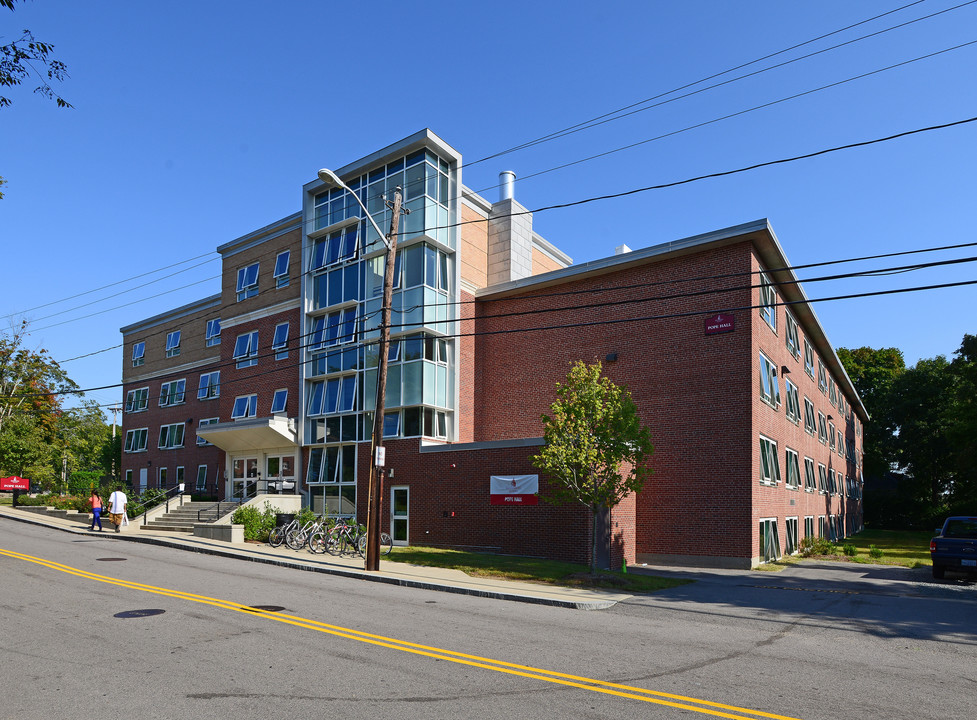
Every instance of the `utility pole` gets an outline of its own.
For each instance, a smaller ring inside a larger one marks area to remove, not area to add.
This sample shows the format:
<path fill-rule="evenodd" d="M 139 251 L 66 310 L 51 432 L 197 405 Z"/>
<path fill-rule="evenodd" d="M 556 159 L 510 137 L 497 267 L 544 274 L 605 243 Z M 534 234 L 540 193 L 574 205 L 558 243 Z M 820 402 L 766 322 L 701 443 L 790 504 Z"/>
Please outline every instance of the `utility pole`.
<path fill-rule="evenodd" d="M 109 408 L 113 415 L 112 428 L 112 442 L 113 452 L 112 456 L 111 479 L 114 485 L 116 482 L 116 458 L 114 454 L 115 441 L 116 437 L 116 414 L 121 411 L 121 406 L 115 405 Z"/>
<path fill-rule="evenodd" d="M 371 453 L 367 520 L 367 549 L 365 563 L 365 571 L 379 571 L 380 527 L 380 484 L 379 477 L 385 462 L 383 447 L 383 433 L 388 356 L 390 336 L 393 284 L 397 244 L 399 217 L 401 213 L 402 190 L 399 185 L 394 191 L 393 203 L 388 203 L 392 211 L 390 229 L 387 238 L 387 247 L 383 302 L 381 317 L 381 336 L 379 348 L 377 395 L 374 418 Z"/>

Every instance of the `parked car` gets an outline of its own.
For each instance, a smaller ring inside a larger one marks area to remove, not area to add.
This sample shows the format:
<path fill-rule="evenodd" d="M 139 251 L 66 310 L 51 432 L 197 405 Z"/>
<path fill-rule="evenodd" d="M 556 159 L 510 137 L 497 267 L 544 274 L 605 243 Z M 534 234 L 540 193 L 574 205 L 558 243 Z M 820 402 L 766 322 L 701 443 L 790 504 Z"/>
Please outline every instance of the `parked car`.
<path fill-rule="evenodd" d="M 937 535 L 930 542 L 933 578 L 943 579 L 947 570 L 977 575 L 977 517 L 957 516 L 947 518 L 942 528 L 937 530 Z"/>

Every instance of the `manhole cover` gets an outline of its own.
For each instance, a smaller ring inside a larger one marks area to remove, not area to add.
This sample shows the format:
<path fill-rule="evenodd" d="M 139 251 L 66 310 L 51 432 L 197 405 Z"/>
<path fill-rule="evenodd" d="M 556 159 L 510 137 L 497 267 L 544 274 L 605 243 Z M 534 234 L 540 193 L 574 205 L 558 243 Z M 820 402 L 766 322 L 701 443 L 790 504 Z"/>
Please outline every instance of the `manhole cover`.
<path fill-rule="evenodd" d="M 127 558 L 111 557 L 108 557 L 104 558 L 98 558 L 95 560 L 100 561 L 125 561 L 126 559 Z"/>
<path fill-rule="evenodd" d="M 121 612 L 114 615 L 117 618 L 133 618 L 153 616 L 161 614 L 166 611 L 162 609 L 142 609 L 138 610 L 134 610 Z"/>
<path fill-rule="evenodd" d="M 277 612 L 285 609 L 285 606 L 269 605 L 257 605 L 253 606 L 247 606 L 242 609 L 256 611 Z"/>

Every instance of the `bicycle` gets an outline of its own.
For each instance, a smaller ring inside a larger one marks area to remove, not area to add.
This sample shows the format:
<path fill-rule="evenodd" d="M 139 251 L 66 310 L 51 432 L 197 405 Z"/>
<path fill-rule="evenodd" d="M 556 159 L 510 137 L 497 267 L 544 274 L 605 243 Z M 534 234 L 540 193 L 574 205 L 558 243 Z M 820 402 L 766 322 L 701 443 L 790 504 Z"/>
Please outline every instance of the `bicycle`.
<path fill-rule="evenodd" d="M 271 547 L 278 547 L 285 542 L 288 532 L 297 528 L 299 523 L 294 519 L 287 524 L 275 527 L 270 531 L 268 542 Z"/>
<path fill-rule="evenodd" d="M 307 544 L 312 532 L 322 525 L 323 519 L 315 517 L 303 525 L 292 529 L 285 534 L 285 542 L 289 548 L 297 551 Z"/>

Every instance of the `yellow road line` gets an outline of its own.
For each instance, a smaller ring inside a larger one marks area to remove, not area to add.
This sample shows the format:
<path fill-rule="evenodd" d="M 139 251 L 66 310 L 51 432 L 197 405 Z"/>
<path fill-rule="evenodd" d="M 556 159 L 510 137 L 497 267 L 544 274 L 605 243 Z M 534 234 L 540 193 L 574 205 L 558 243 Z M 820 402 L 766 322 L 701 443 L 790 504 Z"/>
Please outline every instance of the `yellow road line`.
<path fill-rule="evenodd" d="M 414 643 L 281 613 L 262 610 L 231 601 L 107 577 L 44 559 L 0 548 L 0 555 L 35 564 L 82 578 L 148 593 L 209 605 L 373 645 L 503 673 L 696 712 L 736 720 L 753 720 L 758 717 L 780 720 L 798 720 L 791 717 L 669 693 L 620 684 L 502 661 Z"/>

